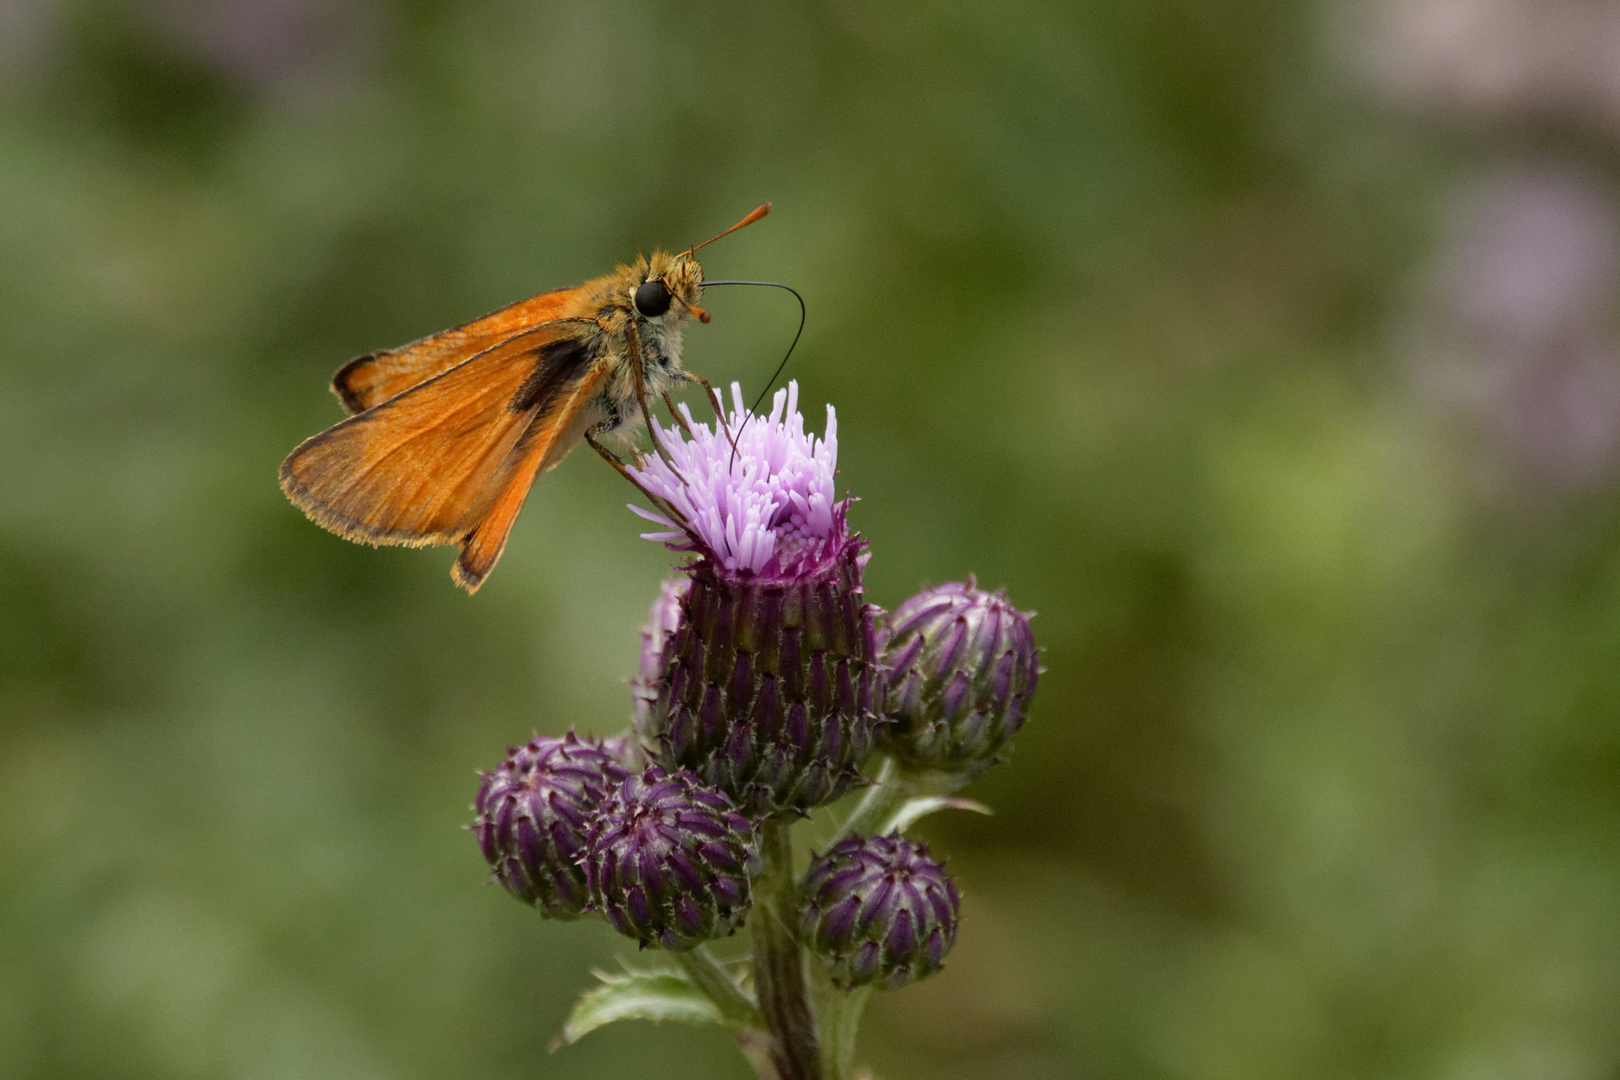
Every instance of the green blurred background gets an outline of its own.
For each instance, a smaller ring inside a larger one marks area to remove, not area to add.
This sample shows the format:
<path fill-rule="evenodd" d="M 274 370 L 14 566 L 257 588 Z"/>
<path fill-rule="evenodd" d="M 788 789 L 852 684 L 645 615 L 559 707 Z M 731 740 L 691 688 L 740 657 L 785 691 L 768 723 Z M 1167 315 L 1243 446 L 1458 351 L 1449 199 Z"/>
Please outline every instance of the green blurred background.
<path fill-rule="evenodd" d="M 325 381 L 347 358 L 606 271 L 640 250 L 691 245 L 769 198 L 777 212 L 706 253 L 710 276 L 785 280 L 804 292 L 810 321 L 791 368 L 815 417 L 832 401 L 875 603 L 971 573 L 1034 611 L 1048 670 L 1016 754 L 969 790 L 999 812 L 925 822 L 967 893 L 963 938 L 942 976 L 873 1004 L 862 1047 L 883 1078 L 1620 1078 L 1620 349 L 1615 346 L 1620 8 L 1480 0 L 570 4 L 269 0 L 2 0 L 0 15 L 0 1076 L 26 1078 L 747 1077 L 719 1030 L 624 1024 L 547 1055 L 571 998 L 626 947 L 602 926 L 544 923 L 493 886 L 464 826 L 478 771 L 531 733 L 622 728 L 641 620 L 672 557 L 640 539 L 623 481 L 582 452 L 538 486 L 492 581 L 471 600 L 450 585 L 450 551 L 366 550 L 313 527 L 277 491 L 279 459 L 342 414 Z M 686 340 L 689 367 L 758 390 L 793 333 L 797 309 L 774 290 L 724 290 Z"/>

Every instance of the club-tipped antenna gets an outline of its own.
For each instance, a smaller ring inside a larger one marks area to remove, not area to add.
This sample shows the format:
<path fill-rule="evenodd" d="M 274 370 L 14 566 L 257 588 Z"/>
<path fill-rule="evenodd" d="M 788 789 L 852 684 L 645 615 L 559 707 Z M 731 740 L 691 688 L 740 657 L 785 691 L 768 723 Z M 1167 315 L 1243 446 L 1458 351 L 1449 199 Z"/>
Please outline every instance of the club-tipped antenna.
<path fill-rule="evenodd" d="M 743 424 L 755 414 L 783 371 L 802 334 L 807 318 L 807 310 L 803 297 L 792 287 L 781 283 L 762 281 L 729 280 L 725 281 L 703 281 L 702 288 L 724 285 L 739 285 L 780 288 L 790 292 L 798 302 L 801 310 L 800 322 L 789 348 L 764 388 L 748 411 L 744 419 Z M 735 459 L 736 451 L 735 443 L 733 443 L 733 464 Z"/>
<path fill-rule="evenodd" d="M 772 208 L 772 204 L 768 202 L 758 207 L 737 223 L 706 241 L 687 250 L 683 255 L 689 255 L 731 233 L 756 222 L 766 216 Z"/>

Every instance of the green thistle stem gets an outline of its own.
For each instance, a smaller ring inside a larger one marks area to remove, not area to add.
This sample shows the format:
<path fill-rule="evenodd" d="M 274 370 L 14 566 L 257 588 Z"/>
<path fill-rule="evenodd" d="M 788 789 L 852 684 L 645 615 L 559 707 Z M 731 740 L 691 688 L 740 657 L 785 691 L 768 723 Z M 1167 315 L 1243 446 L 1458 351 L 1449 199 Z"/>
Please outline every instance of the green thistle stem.
<path fill-rule="evenodd" d="M 855 1076 L 855 1058 L 858 1028 L 864 1007 L 873 989 L 868 985 L 848 992 L 834 985 L 819 965 L 814 965 L 818 976 L 815 980 L 817 1014 L 821 1026 L 823 1062 L 827 1080 L 852 1080 Z"/>
<path fill-rule="evenodd" d="M 742 989 L 720 961 L 703 945 L 689 951 L 672 954 L 680 964 L 691 981 L 712 1000 L 730 1027 L 764 1029 L 764 1019 L 752 998 Z"/>
<path fill-rule="evenodd" d="M 921 796 L 946 795 L 963 787 L 972 778 L 966 774 L 927 770 L 914 770 L 901 767 L 893 757 L 885 757 L 879 770 L 859 803 L 826 843 L 828 847 L 852 835 L 871 836 L 884 835 L 895 826 L 897 816 L 910 800 Z"/>
<path fill-rule="evenodd" d="M 903 774 L 894 758 L 884 757 L 881 767 L 858 804 L 825 845 L 829 847 L 851 835 L 870 836 L 891 818 L 916 792 L 910 777 Z"/>
<path fill-rule="evenodd" d="M 798 907 L 791 838 L 788 823 L 768 819 L 760 829 L 761 870 L 755 881 L 755 903 L 751 918 L 755 988 L 766 1024 L 777 1044 L 776 1064 L 782 1080 L 823 1080 L 818 1033 L 810 1004 L 798 931 Z"/>
<path fill-rule="evenodd" d="M 767 1031 L 764 1019 L 752 997 L 740 986 L 725 965 L 704 945 L 689 951 L 673 955 L 691 981 L 713 1001 L 741 1051 L 761 1080 L 783 1080 L 775 1054 L 775 1041 Z"/>

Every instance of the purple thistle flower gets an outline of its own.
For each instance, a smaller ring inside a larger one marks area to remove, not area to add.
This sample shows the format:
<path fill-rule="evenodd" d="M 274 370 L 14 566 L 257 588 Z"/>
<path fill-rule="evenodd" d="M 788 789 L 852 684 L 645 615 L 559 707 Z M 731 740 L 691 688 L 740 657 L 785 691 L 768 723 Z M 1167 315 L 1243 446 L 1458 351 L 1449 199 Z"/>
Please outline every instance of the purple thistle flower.
<path fill-rule="evenodd" d="M 670 530 L 644 535 L 684 550 L 695 550 L 734 576 L 789 580 L 805 576 L 815 565 L 838 560 L 849 541 L 843 518 L 848 501 L 837 502 L 834 490 L 837 450 L 835 409 L 828 404 L 825 437 L 818 439 L 806 433 L 797 405 L 797 381 L 774 395 L 771 413 L 764 418 L 746 413 L 739 384 L 732 384 L 733 409 L 725 424 L 730 435 L 695 422 L 684 403 L 680 408 L 693 437 L 653 424 L 674 466 L 655 456 L 630 471 L 647 492 L 664 500 L 683 516 L 681 521 L 631 505 L 632 511 Z"/>
<path fill-rule="evenodd" d="M 752 824 L 734 810 L 731 800 L 685 771 L 668 772 L 651 764 L 641 774 L 626 777 L 602 803 L 591 832 L 585 866 L 592 908 L 601 911 L 618 931 L 646 945 L 682 952 L 710 939 L 731 934 L 743 920 L 752 898 L 749 874 L 757 865 Z"/>
<path fill-rule="evenodd" d="M 801 932 L 806 943 L 828 961 L 833 981 L 847 989 L 873 982 L 891 990 L 939 971 L 957 936 L 961 900 L 954 883 L 943 867 L 928 856 L 926 845 L 912 843 L 897 832 L 881 837 L 850 836 L 813 860 L 800 892 L 804 902 Z"/>
<path fill-rule="evenodd" d="M 657 429 L 674 465 L 652 457 L 632 472 L 648 493 L 663 501 L 681 520 L 635 508 L 643 516 L 678 530 L 647 535 L 696 556 L 685 568 L 691 584 L 676 600 L 680 610 L 656 660 L 643 652 L 643 673 L 657 669 L 653 683 L 638 680 L 637 732 L 650 756 L 668 769 L 686 768 L 732 796 L 751 817 L 802 812 L 837 798 L 858 779 L 860 765 L 871 749 L 882 690 L 872 607 L 861 600 L 866 543 L 847 528 L 848 499 L 834 503 L 835 415 L 829 406 L 826 438 L 807 435 L 797 404 L 797 384 L 777 392 L 769 416 L 746 416 L 739 387 L 733 386 L 734 408 L 726 421 L 732 437 L 686 418 L 692 434 Z M 653 612 L 653 624 L 666 628 L 670 591 Z"/>
<path fill-rule="evenodd" d="M 1002 592 L 986 593 L 971 578 L 967 583 L 952 582 L 925 590 L 902 603 L 880 628 L 880 643 L 887 672 L 886 714 L 892 721 L 881 731 L 882 746 L 913 768 L 929 768 L 975 776 L 995 762 L 1023 724 L 1038 681 L 1039 657 L 1027 614 L 1015 610 Z"/>
<path fill-rule="evenodd" d="M 519 899 L 537 906 L 546 917 L 574 919 L 585 909 L 589 899 L 585 872 L 580 866 L 597 806 L 609 787 L 630 775 L 617 753 L 625 747 L 569 734 L 562 737 L 539 736 L 524 746 L 510 749 L 508 758 L 496 769 L 485 774 L 474 805 L 476 817 L 472 828 L 497 879 Z"/>

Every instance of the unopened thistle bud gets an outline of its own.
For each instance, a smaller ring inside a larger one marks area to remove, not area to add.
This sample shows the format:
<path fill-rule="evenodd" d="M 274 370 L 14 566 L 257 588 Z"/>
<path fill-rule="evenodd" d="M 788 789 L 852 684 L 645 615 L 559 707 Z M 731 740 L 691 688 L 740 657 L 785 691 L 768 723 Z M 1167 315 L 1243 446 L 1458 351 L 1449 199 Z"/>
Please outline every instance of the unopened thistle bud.
<path fill-rule="evenodd" d="M 690 439 L 673 429 L 657 431 L 673 463 L 650 457 L 634 476 L 674 517 L 637 511 L 673 530 L 647 535 L 698 556 L 685 568 L 690 577 L 673 630 L 664 640 L 654 695 L 638 720 L 638 733 L 647 752 L 667 768 L 685 767 L 732 796 L 751 817 L 802 812 L 837 798 L 855 781 L 872 744 L 881 694 L 873 609 L 863 601 L 862 577 L 867 545 L 847 525 L 848 500 L 835 502 L 836 418 L 830 406 L 824 439 L 806 434 L 794 384 L 776 394 L 770 416 L 748 416 L 736 386 L 727 431 L 714 432 L 686 416 Z"/>
<path fill-rule="evenodd" d="M 827 960 L 833 981 L 846 989 L 874 983 L 891 990 L 940 970 L 944 958 L 956 941 L 961 901 L 953 881 L 940 864 L 928 857 L 927 848 L 895 833 L 888 836 L 844 839 L 812 862 L 801 891 L 804 904 L 802 928 L 803 941 Z"/>
<path fill-rule="evenodd" d="M 669 773 L 652 764 L 641 773 L 624 779 L 601 804 L 592 830 L 585 865 L 592 906 L 601 911 L 618 931 L 646 945 L 682 952 L 706 940 L 731 934 L 740 924 L 751 902 L 750 872 L 756 861 L 752 824 L 734 810 L 731 800 L 685 771 Z"/>
<path fill-rule="evenodd" d="M 1014 609 L 1002 593 L 979 591 L 971 579 L 966 583 L 950 583 L 926 590 L 902 603 L 884 622 L 881 635 L 887 674 L 886 715 L 893 720 L 882 729 L 883 747 L 911 767 L 943 770 L 971 777 L 983 771 L 1004 752 L 1023 723 L 1038 680 L 1039 658 L 1027 615 Z"/>
<path fill-rule="evenodd" d="M 506 761 L 484 776 L 474 807 L 477 816 L 472 827 L 497 880 L 519 898 L 538 907 L 547 917 L 575 919 L 587 905 L 589 894 L 582 862 L 596 806 L 611 786 L 631 774 L 611 747 L 570 733 L 562 737 L 539 736 L 526 745 L 512 749 Z"/>

